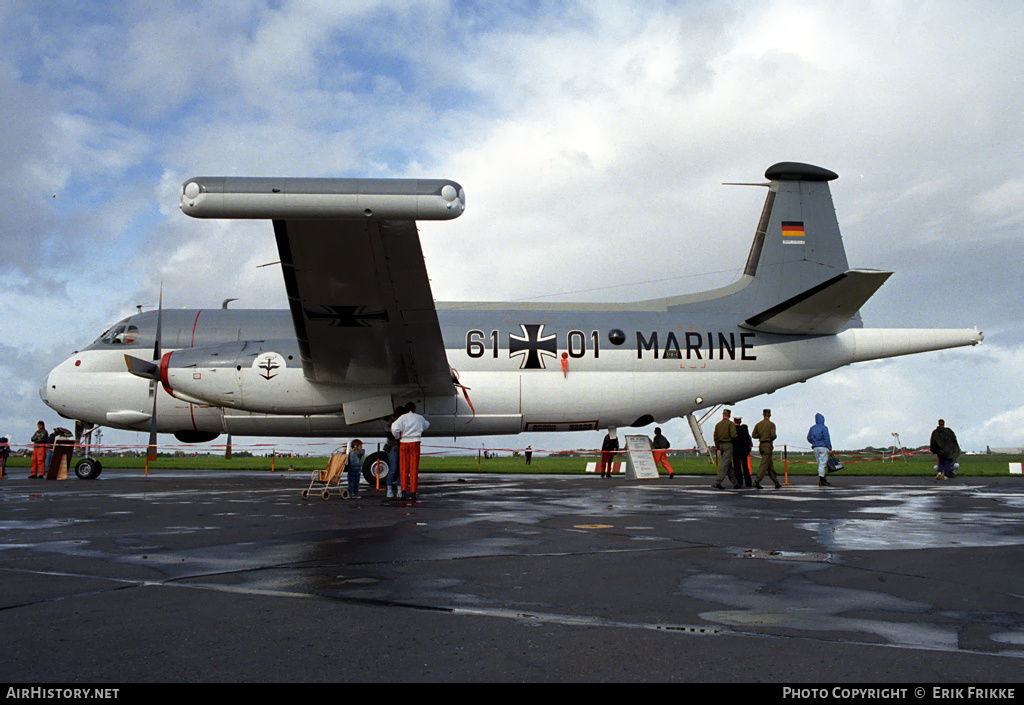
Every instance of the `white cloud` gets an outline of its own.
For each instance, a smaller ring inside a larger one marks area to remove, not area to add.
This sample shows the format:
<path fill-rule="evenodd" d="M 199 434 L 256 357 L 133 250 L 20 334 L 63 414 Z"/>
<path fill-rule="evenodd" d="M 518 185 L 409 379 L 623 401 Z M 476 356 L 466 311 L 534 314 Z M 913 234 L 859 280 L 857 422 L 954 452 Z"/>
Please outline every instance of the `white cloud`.
<path fill-rule="evenodd" d="M 772 162 L 791 159 L 821 164 L 841 174 L 832 188 L 851 264 L 897 271 L 864 310 L 866 325 L 981 326 L 991 334 L 980 348 L 849 368 L 768 397 L 793 405 L 792 419 L 811 420 L 821 397 L 842 401 L 826 413 L 844 438 L 878 444 L 902 427 L 913 437 L 926 436 L 944 405 L 962 407 L 958 434 L 1011 434 L 1019 403 L 1008 391 L 1024 325 L 1012 307 L 1018 278 L 1011 261 L 1024 211 L 1019 132 L 1022 9 L 1007 5 L 891 2 L 718 4 L 604 2 L 511 8 L 437 1 L 412 3 L 261 2 L 107 6 L 94 11 L 20 2 L 0 11 L 0 84 L 6 97 L 0 152 L 12 177 L 5 190 L 3 250 L 8 261 L 5 329 L 25 330 L 26 312 L 39 308 L 50 322 L 48 340 L 17 334 L 7 342 L 53 359 L 89 340 L 137 303 L 154 303 L 160 282 L 173 306 L 217 306 L 224 297 L 241 296 L 240 305 L 285 304 L 278 268 L 256 266 L 278 259 L 269 224 L 192 222 L 176 209 L 181 180 L 200 173 L 308 175 L 444 176 L 467 188 L 469 211 L 456 222 L 422 224 L 423 244 L 436 296 L 441 299 L 530 298 L 566 292 L 581 300 L 646 298 L 721 285 L 742 269 L 763 199 L 761 189 L 720 186 L 723 181 L 757 181 Z M 22 423 L 44 412 L 23 390 L 15 406 Z M 946 377 L 959 381 L 954 394 L 943 392 Z"/>
<path fill-rule="evenodd" d="M 1024 177 L 1011 178 L 996 186 L 977 195 L 971 207 L 972 211 L 984 217 L 995 227 L 1008 227 L 1019 228 L 1024 222 Z"/>

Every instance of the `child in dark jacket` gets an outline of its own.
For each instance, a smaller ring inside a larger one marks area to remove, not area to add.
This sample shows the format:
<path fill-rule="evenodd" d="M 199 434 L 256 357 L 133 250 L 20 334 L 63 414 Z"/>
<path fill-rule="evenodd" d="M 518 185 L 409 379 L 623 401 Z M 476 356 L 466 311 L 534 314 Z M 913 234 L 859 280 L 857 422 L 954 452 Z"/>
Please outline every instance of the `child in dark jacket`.
<path fill-rule="evenodd" d="M 363 461 L 365 456 L 365 452 L 361 441 L 357 439 L 351 442 L 346 466 L 348 483 L 348 492 L 350 498 L 357 498 Z"/>

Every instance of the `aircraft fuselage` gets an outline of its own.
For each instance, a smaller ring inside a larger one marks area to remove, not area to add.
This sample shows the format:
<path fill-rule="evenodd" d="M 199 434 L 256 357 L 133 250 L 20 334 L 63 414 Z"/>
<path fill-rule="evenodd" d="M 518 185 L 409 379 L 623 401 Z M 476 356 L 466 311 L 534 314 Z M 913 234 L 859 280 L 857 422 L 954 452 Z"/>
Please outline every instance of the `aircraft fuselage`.
<path fill-rule="evenodd" d="M 429 436 L 511 435 L 526 431 L 577 431 L 663 422 L 703 408 L 757 396 L 865 358 L 881 357 L 863 344 L 869 336 L 881 336 L 905 347 L 907 334 L 932 338 L 943 333 L 942 347 L 954 333 L 969 345 L 971 331 L 875 331 L 853 328 L 833 336 L 782 336 L 686 318 L 684 312 L 510 310 L 500 313 L 474 310 L 471 304 L 455 304 L 456 310 L 437 305 L 448 358 L 460 384 L 450 396 L 423 397 L 416 389 L 317 384 L 304 379 L 288 310 L 180 310 L 163 312 L 163 350 L 174 363 L 168 379 L 172 392 L 126 371 L 125 354 L 147 359 L 152 352 L 157 312 L 141 313 L 119 322 L 107 335 L 67 359 L 50 373 L 41 391 L 45 402 L 66 417 L 122 429 L 147 430 L 150 422 L 153 387 L 157 389 L 158 431 L 265 436 L 379 436 L 385 433 L 384 421 L 347 424 L 343 405 L 383 394 L 397 403 L 414 400 L 431 423 Z"/>

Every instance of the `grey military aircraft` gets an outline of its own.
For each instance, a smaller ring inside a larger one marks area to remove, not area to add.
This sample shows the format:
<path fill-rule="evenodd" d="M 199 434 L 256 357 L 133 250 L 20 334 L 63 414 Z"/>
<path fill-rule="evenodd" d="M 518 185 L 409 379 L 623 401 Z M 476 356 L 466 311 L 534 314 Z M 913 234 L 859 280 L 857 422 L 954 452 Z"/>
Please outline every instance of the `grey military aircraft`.
<path fill-rule="evenodd" d="M 234 436 L 381 437 L 393 408 L 412 400 L 431 423 L 428 435 L 450 437 L 639 427 L 767 393 L 855 362 L 976 344 L 984 337 L 975 329 L 864 329 L 858 311 L 892 273 L 849 268 L 829 188 L 837 174 L 817 166 L 786 161 L 767 168 L 767 194 L 742 276 L 722 289 L 621 304 L 434 302 L 415 221 L 458 218 L 466 206 L 462 186 L 448 180 L 194 177 L 182 184 L 180 208 L 191 217 L 272 220 L 290 308 L 286 310 L 213 309 L 149 311 L 125 318 L 49 372 L 40 392 L 44 401 L 64 417 L 121 429 L 150 430 L 153 448 L 157 433 L 171 433 L 185 443 L 208 441 L 225 432 Z"/>

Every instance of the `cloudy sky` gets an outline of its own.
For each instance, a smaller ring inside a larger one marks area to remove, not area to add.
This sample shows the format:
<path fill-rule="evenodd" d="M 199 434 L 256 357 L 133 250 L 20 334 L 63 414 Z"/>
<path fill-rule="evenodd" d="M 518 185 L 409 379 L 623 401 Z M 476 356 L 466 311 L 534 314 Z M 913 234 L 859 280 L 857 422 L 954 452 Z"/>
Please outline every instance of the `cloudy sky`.
<path fill-rule="evenodd" d="M 451 178 L 467 189 L 468 212 L 456 221 L 422 224 L 423 245 L 436 299 L 635 300 L 722 286 L 740 276 L 765 192 L 722 182 L 759 181 L 766 167 L 784 159 L 819 164 L 840 174 L 832 190 L 851 266 L 896 271 L 861 312 L 868 327 L 974 327 L 986 332 L 982 346 L 855 365 L 738 406 L 753 421 L 763 406 L 773 406 L 781 442 L 800 447 L 815 412 L 824 413 L 838 447 L 889 446 L 896 431 L 905 445 L 923 445 L 940 415 L 956 430 L 964 449 L 1024 445 L 1020 249 L 1024 207 L 1023 5 L 985 2 L 653 2 L 255 1 L 78 3 L 10 0 L 0 5 L 0 155 L 4 169 L 0 266 L 0 432 L 25 443 L 38 419 L 62 423 L 39 399 L 38 387 L 47 370 L 140 304 L 155 306 L 161 281 L 167 307 L 215 307 L 230 296 L 238 307 L 287 307 L 279 268 L 257 266 L 278 259 L 268 222 L 193 221 L 179 213 L 177 193 L 183 180 L 197 174 Z M 602 434 L 487 439 L 491 446 L 596 447 Z M 664 425 L 675 446 L 693 444 L 684 420 Z M 145 444 L 143 434 L 108 433 L 108 441 Z"/>

